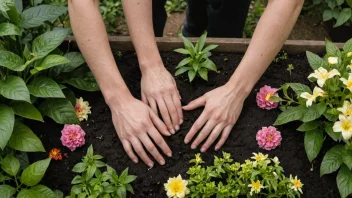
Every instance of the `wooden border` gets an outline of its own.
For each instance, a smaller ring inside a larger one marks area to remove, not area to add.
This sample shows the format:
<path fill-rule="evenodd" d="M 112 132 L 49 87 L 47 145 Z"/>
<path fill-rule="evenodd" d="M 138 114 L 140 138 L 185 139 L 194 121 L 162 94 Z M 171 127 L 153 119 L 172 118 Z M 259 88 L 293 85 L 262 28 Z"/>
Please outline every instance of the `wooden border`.
<path fill-rule="evenodd" d="M 220 52 L 241 53 L 245 52 L 250 42 L 250 39 L 228 38 L 208 38 L 206 42 L 208 44 L 214 44 L 219 45 L 214 51 Z M 284 45 L 282 49 L 290 53 L 299 53 L 304 52 L 307 50 L 316 53 L 325 53 L 325 41 L 303 40 L 287 40 Z M 133 45 L 129 36 L 109 36 L 110 45 L 113 51 L 134 51 Z M 156 39 L 158 47 L 160 51 L 171 51 L 177 48 L 183 47 L 183 42 L 181 38 L 177 37 L 158 37 Z M 67 38 L 68 41 L 74 41 L 72 45 L 76 45 L 75 38 L 72 36 Z M 343 48 L 343 43 L 335 43 L 339 48 Z M 196 42 L 197 38 L 189 38 L 193 43 Z"/>

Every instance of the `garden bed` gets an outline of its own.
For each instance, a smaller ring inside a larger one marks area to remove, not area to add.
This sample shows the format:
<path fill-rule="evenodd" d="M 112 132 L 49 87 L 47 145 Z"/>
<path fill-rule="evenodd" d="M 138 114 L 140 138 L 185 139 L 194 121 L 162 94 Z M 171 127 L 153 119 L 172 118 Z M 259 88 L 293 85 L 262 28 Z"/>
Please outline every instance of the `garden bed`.
<path fill-rule="evenodd" d="M 201 156 L 207 164 L 211 164 L 214 155 L 219 156 L 224 151 L 232 154 L 235 161 L 242 162 L 250 157 L 253 152 L 262 152 L 267 154 L 271 157 L 278 156 L 287 174 L 297 175 L 305 185 L 303 197 L 315 198 L 326 197 L 340 197 L 336 185 L 336 174 L 326 175 L 320 178 L 319 169 L 322 159 L 322 154 L 333 144 L 330 140 L 324 142 L 323 151 L 312 164 L 308 161 L 304 148 L 304 135 L 296 131 L 299 123 L 291 124 L 277 127 L 281 132 L 283 139 L 280 147 L 270 152 L 260 149 L 255 138 L 257 131 L 263 126 L 269 126 L 273 124 L 280 111 L 276 110 L 267 111 L 258 108 L 255 98 L 256 94 L 260 87 L 267 85 L 278 88 L 286 82 L 299 82 L 309 85 L 307 76 L 311 71 L 304 53 L 304 48 L 317 52 L 323 52 L 323 43 L 310 42 L 300 43 L 288 41 L 284 48 L 294 53 L 288 55 L 288 59 L 272 64 L 255 86 L 246 101 L 241 115 L 227 141 L 221 150 L 215 153 L 213 146 Z M 164 184 L 168 178 L 180 174 L 186 178 L 189 162 L 199 150 L 192 150 L 190 146 L 183 143 L 184 137 L 200 114 L 202 109 L 189 112 L 184 111 L 184 122 L 181 127 L 180 131 L 170 137 L 165 138 L 173 152 L 173 157 L 167 158 L 165 166 L 155 165 L 150 171 L 144 163 L 135 164 L 129 159 L 124 150 L 112 124 L 110 111 L 100 92 L 87 93 L 76 90 L 76 97 L 82 97 L 89 102 L 92 107 L 92 112 L 88 121 L 80 123 L 86 134 L 86 145 L 72 153 L 66 148 L 62 149 L 64 153 L 68 153 L 68 157 L 64 157 L 62 161 L 52 161 L 42 182 L 53 189 L 60 189 L 67 195 L 71 188 L 70 182 L 75 175 L 71 170 L 75 164 L 79 162 L 90 144 L 94 146 L 95 153 L 102 155 L 108 164 L 120 172 L 129 167 L 130 173 L 139 177 L 132 184 L 135 194 L 129 197 L 165 197 Z M 182 98 L 182 104 L 185 104 L 209 91 L 226 83 L 243 57 L 242 53 L 230 53 L 214 52 L 210 58 L 217 66 L 221 73 L 209 72 L 209 82 L 197 78 L 190 84 L 187 77 L 183 75 L 175 78 Z M 140 71 L 135 53 L 122 51 L 122 57 L 115 57 L 117 63 L 123 77 L 130 90 L 135 97 L 140 98 Z M 60 139 L 62 126 L 46 118 L 45 124 L 37 122 L 26 123 L 40 137 L 47 151 L 54 147 L 63 148 Z M 244 51 L 248 44 L 249 40 L 223 40 L 224 45 L 220 45 L 218 51 Z M 167 69 L 173 74 L 176 66 L 183 57 L 175 52 L 162 52 L 161 56 Z M 168 41 L 175 44 L 161 44 L 162 51 L 182 45 L 177 38 Z M 117 48 L 117 45 L 113 45 L 113 50 L 130 49 L 131 45 L 128 38 L 115 38 L 114 42 L 125 39 L 121 49 Z M 44 153 L 29 154 L 32 160 L 42 159 L 48 156 Z M 295 69 L 290 73 L 286 70 L 288 64 L 293 64 Z M 241 43 L 232 46 L 229 41 Z"/>

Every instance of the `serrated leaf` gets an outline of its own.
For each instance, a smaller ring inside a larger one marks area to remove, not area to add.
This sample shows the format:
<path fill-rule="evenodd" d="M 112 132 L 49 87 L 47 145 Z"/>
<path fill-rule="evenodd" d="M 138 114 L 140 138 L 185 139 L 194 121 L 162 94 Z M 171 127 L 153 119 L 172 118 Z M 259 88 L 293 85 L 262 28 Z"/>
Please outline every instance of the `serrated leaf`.
<path fill-rule="evenodd" d="M 40 71 L 63 64 L 69 63 L 71 61 L 65 57 L 59 55 L 53 54 L 54 55 L 49 55 L 44 58 L 44 59 L 40 64 L 40 65 L 33 67 L 38 71 Z"/>
<path fill-rule="evenodd" d="M 196 75 L 196 72 L 193 70 L 189 70 L 188 73 L 189 81 L 192 82 Z"/>
<path fill-rule="evenodd" d="M 175 76 L 176 76 L 180 75 L 194 68 L 190 67 L 182 67 L 180 68 L 175 72 Z"/>
<path fill-rule="evenodd" d="M 34 186 L 40 182 L 44 175 L 50 163 L 51 159 L 50 158 L 46 158 L 48 159 L 38 161 L 34 163 L 29 166 L 22 172 L 20 180 L 21 180 L 21 182 L 28 186 Z"/>
<path fill-rule="evenodd" d="M 9 51 L 0 50 L 0 66 L 2 66 L 7 68 L 13 71 L 23 71 L 25 68 L 23 59 L 21 57 L 14 53 Z"/>
<path fill-rule="evenodd" d="M 11 153 L 6 156 L 6 157 L 1 160 L 1 169 L 7 173 L 7 174 L 12 176 L 16 176 L 20 168 L 20 161 L 15 157 L 14 157 L 13 153 Z"/>
<path fill-rule="evenodd" d="M 15 76 L 8 76 L 6 80 L 0 85 L 0 95 L 4 96 L 6 98 L 13 100 L 25 101 L 30 103 L 30 98 L 29 91 L 25 83 L 22 78 Z"/>
<path fill-rule="evenodd" d="M 9 23 L 1 23 L 0 26 L 0 37 L 14 35 L 21 35 L 21 31 L 18 27 L 13 24 Z"/>
<path fill-rule="evenodd" d="M 302 106 L 298 106 L 296 107 L 287 107 L 287 109 L 281 113 L 279 115 L 274 124 L 275 125 L 280 125 L 285 124 L 292 121 L 299 120 L 302 118 L 306 110 L 306 108 Z"/>
<path fill-rule="evenodd" d="M 0 195 L 4 198 L 12 198 L 15 193 L 16 193 L 16 189 L 11 186 L 3 184 L 4 185 L 0 185 Z"/>
<path fill-rule="evenodd" d="M 40 5 L 38 6 L 32 7 L 25 10 L 22 14 L 23 22 L 22 27 L 27 29 L 37 27 L 41 25 L 46 21 L 48 21 L 52 22 L 58 18 L 60 16 L 66 13 L 67 11 L 67 7 L 63 7 L 51 5 Z"/>
<path fill-rule="evenodd" d="M 324 135 L 323 137 L 323 132 L 318 130 L 314 130 L 310 131 L 307 131 L 305 134 L 304 141 L 304 145 L 307 156 L 310 162 L 312 162 L 316 157 L 319 153 L 321 149 L 323 143 Z"/>
<path fill-rule="evenodd" d="M 51 118 L 56 122 L 60 124 L 78 124 L 79 122 L 78 118 L 77 118 L 75 110 L 73 106 L 69 100 L 62 98 L 64 99 L 47 99 L 39 106 L 39 110 L 45 115 Z"/>
<path fill-rule="evenodd" d="M 296 129 L 299 131 L 309 131 L 313 130 L 317 128 L 323 124 L 324 124 L 324 122 L 320 120 L 313 120 L 315 121 L 306 122 L 302 124 L 299 128 Z"/>
<path fill-rule="evenodd" d="M 339 145 L 336 145 L 328 151 L 326 153 L 322 161 L 320 168 L 320 176 L 324 175 L 325 174 L 329 174 L 335 172 L 340 167 L 343 162 L 341 155 L 344 151 L 344 150 L 343 146 Z"/>
<path fill-rule="evenodd" d="M 3 149 L 4 149 L 13 132 L 14 125 L 15 121 L 15 116 L 13 110 L 9 107 L 6 106 L 2 104 L 0 104 L 0 148 Z"/>
<path fill-rule="evenodd" d="M 352 13 L 352 9 L 350 8 L 344 8 L 340 13 L 336 23 L 334 26 L 335 27 L 341 26 L 342 25 L 346 23 L 351 17 Z"/>
<path fill-rule="evenodd" d="M 337 180 L 337 184 L 341 197 L 342 198 L 348 197 L 351 193 L 352 195 L 352 172 L 346 167 L 348 166 L 342 165 L 337 175 L 336 182 Z"/>
<path fill-rule="evenodd" d="M 45 98 L 65 98 L 65 97 L 62 91 L 57 83 L 53 80 L 47 77 L 41 76 L 40 76 L 31 81 L 31 83 L 27 86 L 31 95 L 38 97 Z"/>
<path fill-rule="evenodd" d="M 12 101 L 10 104 L 10 106 L 13 110 L 16 115 L 29 119 L 35 120 L 43 122 L 43 119 L 41 114 L 37 108 L 31 104 L 26 102 L 20 101 Z"/>
<path fill-rule="evenodd" d="M 324 60 L 319 56 L 309 51 L 306 51 L 306 55 L 309 63 L 310 65 L 313 70 L 317 70 L 319 67 L 323 67 L 325 64 Z"/>
<path fill-rule="evenodd" d="M 16 120 L 13 131 L 13 133 L 9 141 L 9 144 L 11 148 L 21 151 L 26 152 L 45 152 L 44 146 L 43 146 L 41 141 L 27 126 L 20 122 Z"/>

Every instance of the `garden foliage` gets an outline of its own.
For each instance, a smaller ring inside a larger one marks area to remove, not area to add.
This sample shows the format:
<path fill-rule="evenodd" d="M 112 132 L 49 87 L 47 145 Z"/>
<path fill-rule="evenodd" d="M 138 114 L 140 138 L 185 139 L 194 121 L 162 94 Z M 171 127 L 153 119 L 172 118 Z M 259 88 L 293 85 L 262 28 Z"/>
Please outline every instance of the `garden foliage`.
<path fill-rule="evenodd" d="M 324 21 L 328 21 L 333 20 L 334 24 L 334 27 L 337 27 L 343 25 L 347 26 L 351 26 L 352 24 L 352 0 L 313 0 L 313 4 L 319 7 L 322 11 L 322 16 Z"/>

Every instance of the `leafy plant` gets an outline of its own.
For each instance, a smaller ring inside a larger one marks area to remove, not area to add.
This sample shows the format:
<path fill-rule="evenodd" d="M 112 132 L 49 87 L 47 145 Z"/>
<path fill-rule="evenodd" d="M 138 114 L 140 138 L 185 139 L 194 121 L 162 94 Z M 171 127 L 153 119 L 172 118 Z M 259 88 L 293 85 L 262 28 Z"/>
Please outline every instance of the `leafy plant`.
<path fill-rule="evenodd" d="M 293 69 L 294 71 L 294 65 L 292 64 L 288 64 L 287 69 L 286 69 L 290 74 L 290 76 Z"/>
<path fill-rule="evenodd" d="M 261 196 L 266 197 L 300 197 L 303 185 L 298 179 L 291 176 L 288 178 L 282 173 L 284 172 L 277 157 L 269 159 L 268 156 L 261 153 L 254 153 L 254 156 L 244 162 L 245 163 L 234 162 L 229 153 L 223 152 L 223 158 L 215 157 L 213 166 L 201 166 L 204 162 L 200 156 L 200 154 L 196 154 L 194 159 L 189 162 L 193 164 L 186 173 L 189 175 L 188 184 L 188 188 L 190 192 L 186 197 L 201 198 L 199 197 L 206 198 L 215 196 L 224 198 L 229 197 L 247 196 L 248 197 L 254 196 L 259 197 Z"/>
<path fill-rule="evenodd" d="M 72 171 L 81 174 L 74 177 L 72 181 L 73 187 L 72 187 L 70 196 L 65 197 L 67 198 L 84 197 L 92 197 L 107 198 L 111 197 L 124 198 L 126 197 L 127 191 L 133 193 L 133 187 L 129 184 L 136 179 L 136 176 L 128 175 L 128 168 L 123 171 L 120 176 L 119 176 L 114 169 L 99 160 L 103 158 L 101 155 L 94 155 L 92 144 L 88 149 L 86 156 L 84 156 L 82 161 L 74 166 Z M 100 171 L 102 168 L 106 168 L 105 172 Z"/>
<path fill-rule="evenodd" d="M 121 0 L 102 0 L 104 1 L 100 1 L 100 9 L 104 22 L 105 20 L 106 28 L 108 33 L 116 33 L 117 29 L 117 17 L 120 17 L 121 20 L 124 20 L 124 14 Z"/>
<path fill-rule="evenodd" d="M 264 4 L 262 0 L 252 0 L 250 6 L 243 31 L 246 38 L 250 38 L 252 37 L 257 24 L 259 20 L 265 9 L 265 8 Z"/>
<path fill-rule="evenodd" d="M 206 39 L 207 33 L 204 33 L 197 42 L 195 46 L 186 38 L 182 37 L 184 42 L 185 48 L 180 48 L 173 51 L 189 56 L 181 61 L 176 68 L 177 70 L 175 76 L 188 72 L 189 81 L 192 82 L 197 74 L 203 79 L 207 81 L 208 79 L 208 70 L 217 72 L 216 66 L 209 58 L 211 55 L 210 51 L 216 48 L 219 45 L 210 45 L 204 48 L 204 46 Z"/>
<path fill-rule="evenodd" d="M 176 12 L 182 12 L 186 9 L 187 5 L 187 4 L 186 0 L 167 0 L 165 5 L 165 9 L 167 13 Z"/>
<path fill-rule="evenodd" d="M 326 40 L 326 55 L 322 58 L 311 52 L 307 51 L 307 59 L 314 72 L 308 76 L 309 80 L 316 82 L 320 86 L 316 86 L 313 91 L 308 86 L 298 83 L 287 83 L 280 88 L 283 94 L 283 98 L 278 97 L 272 98 L 283 105 L 279 108 L 283 111 L 278 117 L 273 125 L 282 125 L 294 121 L 302 121 L 303 123 L 297 130 L 304 133 L 304 144 L 308 159 L 311 163 L 318 155 L 322 147 L 324 139 L 328 138 L 338 143 L 325 153 L 320 169 L 321 176 L 335 172 L 340 168 L 337 178 L 337 185 L 342 198 L 346 197 L 352 193 L 352 188 L 350 184 L 352 183 L 352 146 L 351 142 L 352 126 L 352 107 L 351 103 L 352 97 L 352 39 L 345 43 L 342 51 L 330 41 Z M 290 95 L 289 88 L 291 88 L 295 94 L 294 96 Z"/>
<path fill-rule="evenodd" d="M 352 24 L 352 0 L 313 0 L 313 4 L 321 8 L 319 9 L 322 10 L 322 16 L 324 21 L 326 21 L 333 20 L 334 23 L 334 27 L 338 27 L 343 25 L 347 26 L 351 26 Z"/>

